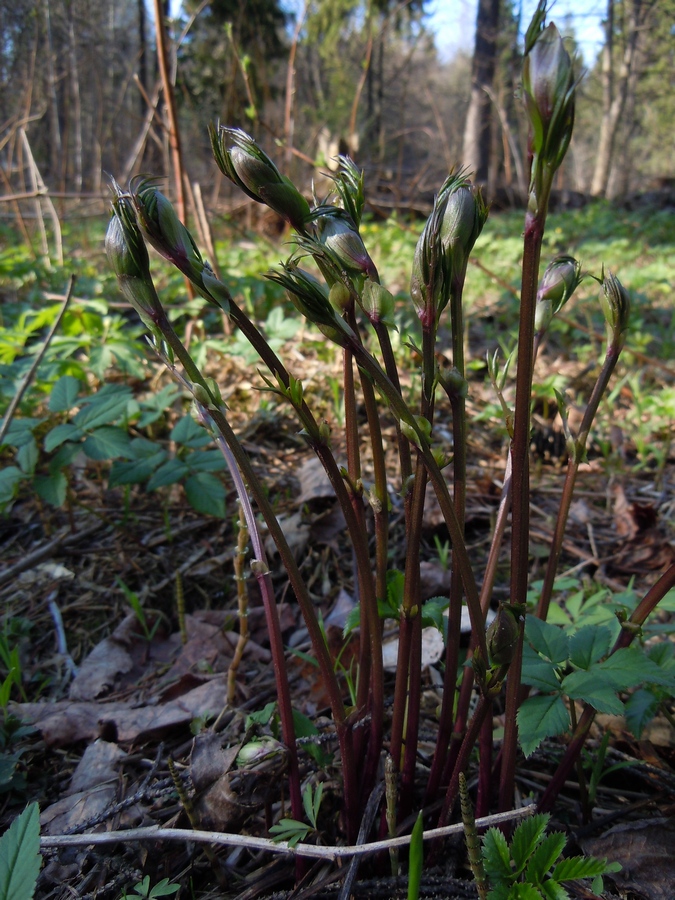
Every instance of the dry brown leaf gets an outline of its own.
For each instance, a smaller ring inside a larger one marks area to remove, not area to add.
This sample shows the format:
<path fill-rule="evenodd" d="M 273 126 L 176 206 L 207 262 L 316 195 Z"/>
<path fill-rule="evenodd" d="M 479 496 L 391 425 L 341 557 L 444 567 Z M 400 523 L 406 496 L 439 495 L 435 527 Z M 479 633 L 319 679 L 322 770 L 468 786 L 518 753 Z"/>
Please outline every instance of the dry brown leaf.
<path fill-rule="evenodd" d="M 65 795 L 74 794 L 117 779 L 119 762 L 127 755 L 117 744 L 102 740 L 98 740 L 86 747 L 82 757 L 76 767 Z"/>
<path fill-rule="evenodd" d="M 116 798 L 117 790 L 117 784 L 105 783 L 62 798 L 45 809 L 40 816 L 40 825 L 44 834 L 62 834 L 81 825 L 98 816 L 105 811 Z M 100 826 L 100 830 L 105 826 Z"/>
<path fill-rule="evenodd" d="M 297 473 L 301 489 L 300 494 L 295 501 L 295 506 L 300 506 L 305 503 L 316 500 L 324 500 L 334 498 L 335 494 L 329 479 L 321 462 L 317 457 L 311 457 L 301 466 Z"/>

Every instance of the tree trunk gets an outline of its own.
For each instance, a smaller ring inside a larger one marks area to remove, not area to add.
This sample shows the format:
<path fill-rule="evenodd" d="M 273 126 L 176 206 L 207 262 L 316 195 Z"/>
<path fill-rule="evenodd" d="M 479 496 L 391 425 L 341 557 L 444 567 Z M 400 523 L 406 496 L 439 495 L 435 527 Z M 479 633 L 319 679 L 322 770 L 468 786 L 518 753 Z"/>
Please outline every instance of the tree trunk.
<path fill-rule="evenodd" d="M 78 66 L 75 34 L 71 11 L 68 24 L 68 45 L 71 89 L 73 102 L 74 166 L 74 190 L 79 195 L 82 189 L 83 171 L 82 109 L 81 104 Z"/>
<path fill-rule="evenodd" d="M 49 172 L 52 177 L 56 177 L 59 171 L 62 147 L 58 103 L 56 88 L 56 80 L 54 64 L 54 54 L 49 4 L 48 0 L 43 0 L 42 8 L 44 17 L 44 21 L 46 44 L 46 89 L 48 101 L 49 133 L 49 145 L 50 161 Z"/>
<path fill-rule="evenodd" d="M 492 91 L 496 65 L 497 39 L 499 24 L 499 0 L 479 0 L 477 12 L 475 49 L 473 59 L 470 101 L 465 125 L 463 147 L 463 164 L 473 172 L 475 180 L 480 183 L 487 183 L 489 171 L 491 111 L 491 104 L 488 92 Z"/>
<path fill-rule="evenodd" d="M 590 191 L 593 196 L 601 197 L 606 195 L 611 171 L 616 135 L 628 99 L 629 89 L 634 88 L 635 78 L 631 77 L 635 67 L 639 37 L 648 11 L 652 4 L 643 0 L 633 0 L 629 3 L 625 18 L 624 47 L 618 72 L 615 80 L 613 52 L 614 36 L 614 0 L 608 0 L 605 28 L 606 35 L 602 59 L 603 109 L 600 129 L 599 143 Z"/>

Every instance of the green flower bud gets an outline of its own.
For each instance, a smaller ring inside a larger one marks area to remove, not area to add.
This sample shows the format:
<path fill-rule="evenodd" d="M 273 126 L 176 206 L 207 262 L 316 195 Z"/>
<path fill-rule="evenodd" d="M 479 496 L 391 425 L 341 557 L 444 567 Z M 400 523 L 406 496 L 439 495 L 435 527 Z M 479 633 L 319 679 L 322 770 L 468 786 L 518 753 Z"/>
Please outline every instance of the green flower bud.
<path fill-rule="evenodd" d="M 624 335 L 629 325 L 630 301 L 628 293 L 617 278 L 609 271 L 605 276 L 604 271 L 600 282 L 603 288 L 603 292 L 599 298 L 608 327 L 609 341 L 618 343 L 622 346 L 625 339 Z"/>
<path fill-rule="evenodd" d="M 283 286 L 286 290 L 289 298 L 296 308 L 311 322 L 319 327 L 323 334 L 343 347 L 352 331 L 332 307 L 325 289 L 314 277 L 300 269 L 290 260 L 278 270 L 267 273 L 266 278 Z"/>
<path fill-rule="evenodd" d="M 316 224 L 319 242 L 327 247 L 347 271 L 366 276 L 376 281 L 378 277 L 377 270 L 353 222 L 347 214 L 338 208 L 320 207 L 319 210 L 324 212 L 316 218 Z"/>
<path fill-rule="evenodd" d="M 209 130 L 215 160 L 222 173 L 251 198 L 270 207 L 300 232 L 304 231 L 306 222 L 310 219 L 309 205 L 303 196 L 291 182 L 281 174 L 273 162 L 247 133 L 239 129 L 211 126 Z"/>
<path fill-rule="evenodd" d="M 571 59 L 564 46 L 563 41 L 555 25 L 551 24 L 541 30 L 536 38 L 532 37 L 532 45 L 524 60 L 523 69 L 523 90 L 526 109 L 532 129 L 532 154 L 555 170 L 561 163 L 570 141 L 574 119 L 574 107 L 575 81 Z"/>
<path fill-rule="evenodd" d="M 443 250 L 446 255 L 452 279 L 463 279 L 471 250 L 482 230 L 488 215 L 488 211 L 480 189 L 465 182 L 460 174 L 451 176 L 446 182 L 447 202 L 442 220 L 440 237 Z"/>
<path fill-rule="evenodd" d="M 513 658 L 519 635 L 519 624 L 512 610 L 505 605 L 501 604 L 493 621 L 487 630 L 486 637 L 488 651 L 491 665 L 498 666 L 509 665 Z"/>
<path fill-rule="evenodd" d="M 361 304 L 363 309 L 371 323 L 381 322 L 391 327 L 394 323 L 393 317 L 395 305 L 393 295 L 378 283 L 370 280 L 367 280 L 364 285 L 361 297 Z"/>
<path fill-rule="evenodd" d="M 283 744 L 271 737 L 263 737 L 258 739 L 252 740 L 242 746 L 236 758 L 236 764 L 238 768 L 253 768 L 273 758 L 280 758 L 285 756 L 287 751 Z"/>
<path fill-rule="evenodd" d="M 448 394 L 464 398 L 468 397 L 468 383 L 465 377 L 459 372 L 456 367 L 438 370 L 438 379 Z"/>
<path fill-rule="evenodd" d="M 558 313 L 575 291 L 582 279 L 580 263 L 570 256 L 563 255 L 556 258 L 548 265 L 540 282 L 537 294 L 535 317 L 535 331 L 544 331 L 548 326 L 554 315 Z"/>
<path fill-rule="evenodd" d="M 150 273 L 148 252 L 138 227 L 130 201 L 119 192 L 113 203 L 113 211 L 105 239 L 106 253 L 117 278 L 120 289 L 127 300 L 138 313 L 146 325 L 152 327 L 162 310 L 161 304 L 154 287 Z"/>
<path fill-rule="evenodd" d="M 447 304 L 449 296 L 449 275 L 441 241 L 441 229 L 448 198 L 447 192 L 441 191 L 435 200 L 433 210 L 425 225 L 418 241 L 414 255 L 410 286 L 410 294 L 423 328 L 433 328 L 437 322 L 439 313 Z"/>
<path fill-rule="evenodd" d="M 346 286 L 340 282 L 335 282 L 331 287 L 329 293 L 329 301 L 334 309 L 340 314 L 348 310 L 353 304 L 352 294 Z"/>

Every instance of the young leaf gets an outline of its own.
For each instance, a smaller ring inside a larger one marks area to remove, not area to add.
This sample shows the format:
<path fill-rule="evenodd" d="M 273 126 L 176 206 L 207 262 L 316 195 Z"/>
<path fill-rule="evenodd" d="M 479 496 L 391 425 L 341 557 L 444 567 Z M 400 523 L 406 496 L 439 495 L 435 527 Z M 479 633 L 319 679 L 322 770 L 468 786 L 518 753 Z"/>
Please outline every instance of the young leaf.
<path fill-rule="evenodd" d="M 594 857 L 578 856 L 562 860 L 555 868 L 552 874 L 552 878 L 556 881 L 560 882 L 601 875 L 607 872 L 615 872 L 621 869 L 620 863 L 608 863 L 605 858 L 599 859 Z"/>
<path fill-rule="evenodd" d="M 570 900 L 570 894 L 559 884 L 551 879 L 538 886 L 541 893 L 545 900 Z"/>
<path fill-rule="evenodd" d="M 548 692 L 560 690 L 560 682 L 557 674 L 558 670 L 557 666 L 541 658 L 529 645 L 524 645 L 523 650 L 523 661 L 521 671 L 521 679 L 523 683 L 542 691 Z"/>
<path fill-rule="evenodd" d="M 567 661 L 569 653 L 568 637 L 560 627 L 552 625 L 533 616 L 528 616 L 526 620 L 525 635 L 527 639 L 537 652 L 554 663 L 563 663 Z"/>
<path fill-rule="evenodd" d="M 171 432 L 171 439 L 187 447 L 195 449 L 202 447 L 210 443 L 212 439 L 206 430 L 195 422 L 190 415 L 186 415 L 178 421 Z"/>
<path fill-rule="evenodd" d="M 150 478 L 147 485 L 147 490 L 155 490 L 178 482 L 190 471 L 188 467 L 182 460 L 174 458 L 166 461 L 158 468 Z"/>
<path fill-rule="evenodd" d="M 96 461 L 108 460 L 117 457 L 127 457 L 129 453 L 130 438 L 127 432 L 121 428 L 113 426 L 102 426 L 89 435 L 84 442 L 82 448 L 87 457 Z"/>
<path fill-rule="evenodd" d="M 638 689 L 630 696 L 625 705 L 625 714 L 627 727 L 634 736 L 639 739 L 645 727 L 652 718 L 656 715 L 660 702 L 659 697 L 651 691 L 646 689 Z"/>
<path fill-rule="evenodd" d="M 0 840 L 0 900 L 32 900 L 41 863 L 40 851 L 39 810 L 37 803 L 31 803 L 12 823 Z"/>
<path fill-rule="evenodd" d="M 511 866 L 511 859 L 507 842 L 505 837 L 501 830 L 493 827 L 488 829 L 483 838 L 482 854 L 484 859 L 486 872 L 489 880 L 499 881 L 512 880 L 513 874 Z"/>
<path fill-rule="evenodd" d="M 33 483 L 34 489 L 40 498 L 54 507 L 60 507 L 65 503 L 67 488 L 67 479 L 63 472 L 58 471 L 50 476 L 36 476 Z"/>
<path fill-rule="evenodd" d="M 521 706 L 517 715 L 519 738 L 522 749 L 525 756 L 530 756 L 546 737 L 552 737 L 563 733 L 568 730 L 570 726 L 569 713 L 560 695 L 542 695 L 528 698 Z"/>
<path fill-rule="evenodd" d="M 527 881 L 537 884 L 543 881 L 560 856 L 566 844 L 566 835 L 561 832 L 553 832 L 543 838 L 530 857 L 525 870 L 525 877 Z"/>
<path fill-rule="evenodd" d="M 15 466 L 7 466 L 0 470 L 0 508 L 11 501 L 14 497 L 17 485 L 24 477 L 23 473 Z"/>
<path fill-rule="evenodd" d="M 609 650 L 611 639 L 611 632 L 605 626 L 596 626 L 586 625 L 569 638 L 570 662 L 579 669 L 589 669 L 591 665 L 607 654 Z"/>
<path fill-rule="evenodd" d="M 563 692 L 573 699 L 581 699 L 588 703 L 600 712 L 621 716 L 624 712 L 624 704 L 617 696 L 611 680 L 605 678 L 596 665 L 589 671 L 580 670 L 572 673 L 564 678 L 561 687 Z"/>
<path fill-rule="evenodd" d="M 82 388 L 82 382 L 77 378 L 71 375 L 64 375 L 56 382 L 52 388 L 49 401 L 49 408 L 51 412 L 68 412 L 75 406 L 77 398 Z"/>
<path fill-rule="evenodd" d="M 418 900 L 420 888 L 423 865 L 423 818 L 421 810 L 412 831 L 409 854 L 409 863 L 408 886 L 407 900 Z"/>
<path fill-rule="evenodd" d="M 604 676 L 612 681 L 616 690 L 624 690 L 642 683 L 651 683 L 661 685 L 675 692 L 675 672 L 665 671 L 649 658 L 640 647 L 635 646 L 620 649 L 603 662 L 598 665 L 598 670 L 602 672 Z"/>
<path fill-rule="evenodd" d="M 511 856 L 515 865 L 514 873 L 519 874 L 524 868 L 528 860 L 533 853 L 544 833 L 550 818 L 549 814 L 538 814 L 522 821 L 515 830 L 510 847 Z"/>
<path fill-rule="evenodd" d="M 70 423 L 65 423 L 54 426 L 46 435 L 44 439 L 44 448 L 46 452 L 50 453 L 66 441 L 75 441 L 80 439 L 84 433 L 81 429 Z"/>
<path fill-rule="evenodd" d="M 97 393 L 82 400 L 83 407 L 73 418 L 72 422 L 79 428 L 85 430 L 91 430 L 100 426 L 111 424 L 125 415 L 128 404 L 132 398 L 131 389 L 124 387 L 107 385 Z M 109 387 L 115 387 L 115 392 L 105 389 Z"/>
<path fill-rule="evenodd" d="M 274 841 L 279 842 L 286 841 L 290 847 L 294 847 L 301 841 L 305 839 L 312 830 L 311 826 L 293 819 L 282 818 L 280 822 L 269 829 L 269 833 Z"/>
<path fill-rule="evenodd" d="M 186 479 L 184 486 L 188 501 L 197 512 L 222 518 L 225 518 L 225 499 L 226 493 L 223 484 L 213 475 L 206 473 L 196 473 Z"/>

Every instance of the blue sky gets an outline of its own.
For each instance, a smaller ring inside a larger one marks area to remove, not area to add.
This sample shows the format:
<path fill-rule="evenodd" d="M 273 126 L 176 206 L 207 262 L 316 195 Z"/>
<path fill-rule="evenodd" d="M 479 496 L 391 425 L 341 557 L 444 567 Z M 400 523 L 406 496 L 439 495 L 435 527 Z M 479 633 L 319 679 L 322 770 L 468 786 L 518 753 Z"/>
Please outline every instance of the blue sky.
<path fill-rule="evenodd" d="M 427 27 L 436 34 L 436 44 L 443 59 L 447 59 L 460 49 L 471 54 L 473 47 L 477 0 L 432 0 L 428 4 L 429 15 L 427 19 Z M 592 64 L 599 51 L 603 41 L 602 20 L 606 7 L 606 0 L 555 0 L 551 3 L 547 20 L 555 22 L 561 30 L 566 27 L 568 20 L 573 27 L 586 65 Z M 526 26 L 537 4 L 536 0 L 523 0 L 523 25 Z"/>

